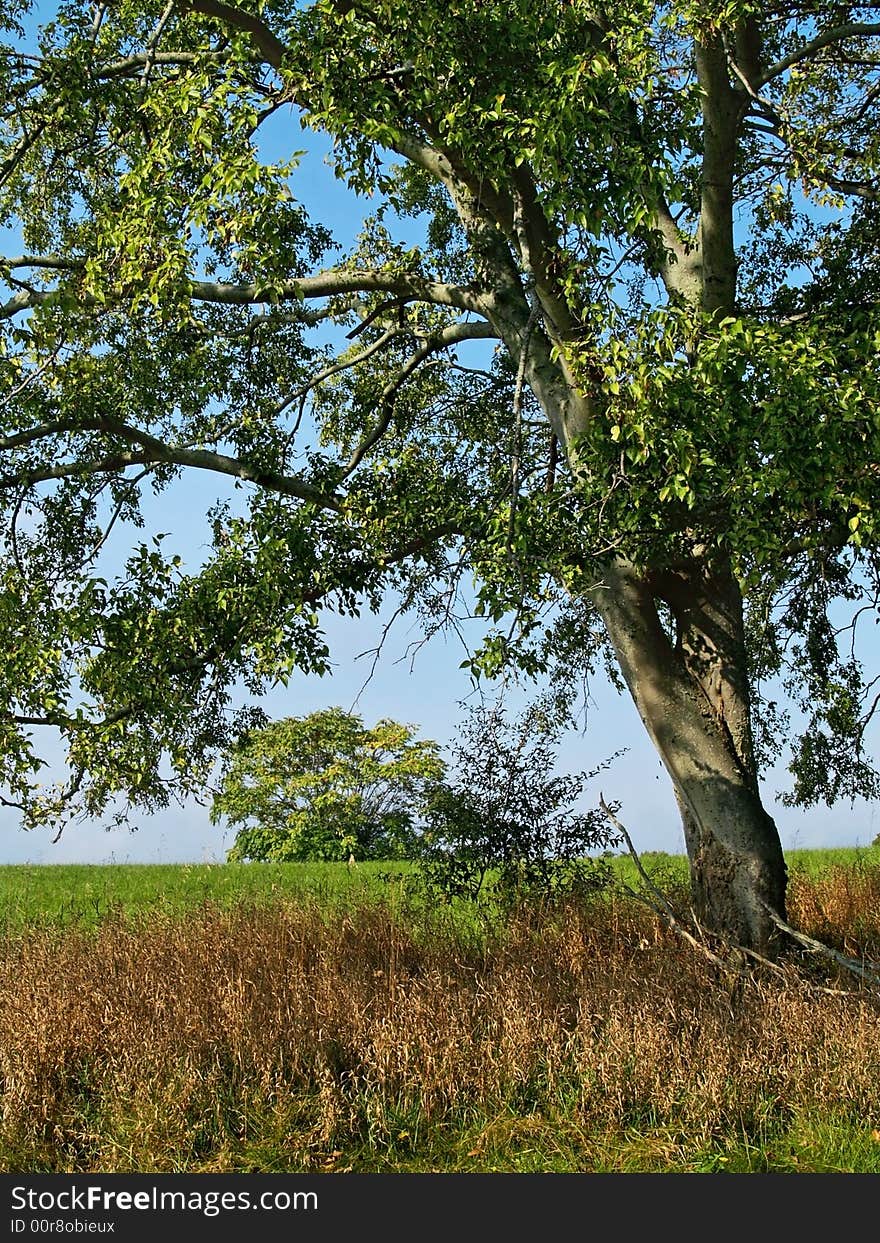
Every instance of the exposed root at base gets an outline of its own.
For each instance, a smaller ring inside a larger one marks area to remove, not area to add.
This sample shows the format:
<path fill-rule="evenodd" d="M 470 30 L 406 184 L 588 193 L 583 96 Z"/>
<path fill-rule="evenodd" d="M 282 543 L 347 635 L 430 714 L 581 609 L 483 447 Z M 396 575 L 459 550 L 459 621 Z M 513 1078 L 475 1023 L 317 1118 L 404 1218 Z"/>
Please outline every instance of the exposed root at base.
<path fill-rule="evenodd" d="M 753 981 L 754 977 L 737 962 L 750 959 L 786 980 L 791 978 L 792 964 L 781 965 L 751 949 L 713 934 L 713 941 L 722 941 L 726 956 L 722 956 L 710 947 L 708 934 L 704 932 L 692 912 L 691 917 L 696 933 L 689 930 L 677 916 L 664 894 L 658 889 L 647 872 L 627 830 L 600 794 L 599 805 L 606 817 L 621 835 L 639 874 L 649 893 L 639 892 L 626 885 L 620 886 L 627 895 L 648 906 L 666 926 L 697 952 L 730 977 Z M 768 904 L 763 903 L 771 920 L 781 933 L 812 954 L 827 958 L 880 994 L 880 963 L 861 961 L 843 954 L 822 942 L 792 927 Z M 849 995 L 849 990 L 830 988 L 805 979 L 799 970 L 797 976 L 799 985 L 824 994 Z"/>
<path fill-rule="evenodd" d="M 867 983 L 880 988 L 880 963 L 866 962 L 845 955 L 822 942 L 792 927 L 785 921 L 768 905 L 764 904 L 772 921 L 778 929 L 810 953 L 829 958 L 842 968 Z"/>

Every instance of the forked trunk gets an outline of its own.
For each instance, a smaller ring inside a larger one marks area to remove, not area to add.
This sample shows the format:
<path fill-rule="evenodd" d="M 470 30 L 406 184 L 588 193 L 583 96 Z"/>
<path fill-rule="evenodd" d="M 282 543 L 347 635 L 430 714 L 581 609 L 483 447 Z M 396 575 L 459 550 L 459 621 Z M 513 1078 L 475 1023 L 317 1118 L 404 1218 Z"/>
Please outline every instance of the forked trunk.
<path fill-rule="evenodd" d="M 594 597 L 636 706 L 672 780 L 681 811 L 690 866 L 694 911 L 703 928 L 739 945 L 772 955 L 777 933 L 770 911 L 785 917 L 786 868 L 776 825 L 761 803 L 753 755 L 742 619 L 742 599 L 735 581 L 724 567 L 708 569 L 697 560 L 675 571 L 642 572 L 621 559 L 610 566 Z M 664 629 L 657 603 L 668 605 L 671 620 Z"/>

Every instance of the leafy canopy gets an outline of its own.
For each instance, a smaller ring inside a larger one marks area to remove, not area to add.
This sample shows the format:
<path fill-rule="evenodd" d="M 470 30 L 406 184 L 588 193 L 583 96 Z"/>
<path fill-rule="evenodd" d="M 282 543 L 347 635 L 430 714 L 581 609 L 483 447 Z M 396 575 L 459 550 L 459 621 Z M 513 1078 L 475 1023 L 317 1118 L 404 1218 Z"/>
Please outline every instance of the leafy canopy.
<path fill-rule="evenodd" d="M 228 755 L 211 808 L 211 821 L 242 825 L 228 856 L 232 861 L 257 860 L 278 862 L 402 858 L 410 855 L 426 800 L 432 787 L 441 780 L 445 767 L 435 742 L 415 739 L 413 728 L 384 718 L 369 730 L 358 716 L 335 707 L 302 717 L 282 719 L 253 729 L 239 740 Z"/>
<path fill-rule="evenodd" d="M 795 751 L 793 798 L 806 802 L 879 790 L 863 740 L 877 700 L 844 624 L 870 615 L 878 595 L 880 252 L 876 207 L 880 158 L 880 23 L 875 6 L 675 0 L 509 0 L 173 2 L 50 5 L 3 0 L 0 10 L 0 224 L 21 240 L 0 262 L 0 453 L 0 628 L 0 783 L 28 825 L 167 801 L 203 785 L 216 754 L 249 722 L 231 713 L 233 687 L 254 696 L 295 670 L 327 671 L 323 616 L 376 606 L 390 588 L 432 628 L 454 619 L 459 586 L 473 581 L 490 630 L 473 670 L 491 675 L 513 659 L 528 673 L 587 671 L 608 654 L 590 596 L 607 556 L 627 557 L 656 585 L 698 561 L 729 560 L 748 599 L 748 653 L 760 751 L 768 759 L 787 723 L 761 686 L 780 675 L 808 717 Z M 355 246 L 344 252 L 306 210 L 298 163 L 303 127 L 327 136 L 333 167 L 370 212 Z M 143 508 L 162 503 L 189 471 L 217 481 L 202 563 L 185 564 L 167 540 L 140 528 Z M 70 776 L 60 787 L 40 787 L 41 729 L 61 733 Z M 108 556 L 110 528 L 129 550 L 121 567 Z"/>

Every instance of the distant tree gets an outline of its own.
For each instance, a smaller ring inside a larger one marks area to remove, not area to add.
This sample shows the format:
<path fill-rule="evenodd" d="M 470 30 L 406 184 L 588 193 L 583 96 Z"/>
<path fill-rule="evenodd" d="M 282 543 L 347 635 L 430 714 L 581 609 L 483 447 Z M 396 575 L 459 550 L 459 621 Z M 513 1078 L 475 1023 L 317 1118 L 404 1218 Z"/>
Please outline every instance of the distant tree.
<path fill-rule="evenodd" d="M 228 856 L 231 861 L 253 860 L 290 861 L 393 858 L 409 855 L 428 791 L 445 773 L 436 742 L 415 740 L 413 728 L 384 718 L 369 730 L 358 716 L 335 707 L 300 717 L 286 718 L 247 732 L 229 753 L 210 813 L 213 823 L 224 819 L 241 827 Z"/>

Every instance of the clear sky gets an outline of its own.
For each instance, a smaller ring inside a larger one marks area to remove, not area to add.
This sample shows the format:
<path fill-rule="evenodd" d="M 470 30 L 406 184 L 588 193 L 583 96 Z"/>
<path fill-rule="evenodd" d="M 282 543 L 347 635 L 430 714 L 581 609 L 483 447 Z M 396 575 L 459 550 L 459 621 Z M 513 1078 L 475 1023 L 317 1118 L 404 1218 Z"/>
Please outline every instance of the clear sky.
<path fill-rule="evenodd" d="M 391 601 L 384 615 L 331 621 L 326 632 L 334 664 L 332 675 L 322 678 L 294 676 L 287 687 L 274 690 L 262 703 L 270 716 L 300 715 L 332 705 L 355 709 L 369 726 L 383 715 L 418 726 L 421 736 L 449 745 L 455 735 L 464 700 L 474 701 L 470 677 L 458 666 L 466 654 L 455 635 L 438 635 L 412 656 L 409 647 L 421 637 L 405 616 L 392 628 L 371 679 L 366 683 L 373 657 L 362 654 L 376 648 L 394 605 Z M 596 804 L 600 793 L 621 803 L 620 815 L 639 849 L 681 852 L 685 848 L 670 783 L 628 697 L 620 696 L 598 676 L 593 684 L 584 730 L 567 734 L 560 749 L 560 769 L 571 771 L 591 769 L 625 747 L 627 752 L 585 788 L 584 807 Z M 53 846 L 50 831 L 21 832 L 14 813 L 0 810 L 0 862 L 183 862 L 222 861 L 233 835 L 209 823 L 207 806 L 190 803 L 154 816 L 134 816 L 135 832 L 117 829 L 109 832 L 95 824 L 72 824 Z M 360 225 L 359 208 L 322 162 L 320 141 L 301 133 L 295 119 L 278 114 L 266 142 L 269 159 L 308 145 L 310 150 L 293 182 L 294 193 L 345 242 Z M 787 784 L 784 764 L 764 780 L 766 807 L 776 816 L 784 848 L 869 844 L 880 829 L 874 805 L 804 810 L 781 807 L 774 795 Z M 215 479 L 190 476 L 162 498 L 161 529 L 181 537 L 175 546 L 189 561 L 199 561 L 199 532 L 207 509 L 219 496 Z M 522 694 L 508 700 L 513 709 L 526 701 Z"/>

